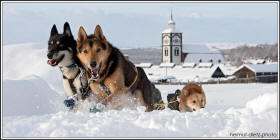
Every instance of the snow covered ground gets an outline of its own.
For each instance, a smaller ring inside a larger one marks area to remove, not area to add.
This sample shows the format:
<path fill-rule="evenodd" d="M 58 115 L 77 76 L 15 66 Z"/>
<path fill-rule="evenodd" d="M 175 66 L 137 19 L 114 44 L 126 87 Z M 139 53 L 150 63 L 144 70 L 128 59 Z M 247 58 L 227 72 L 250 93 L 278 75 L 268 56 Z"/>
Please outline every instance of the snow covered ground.
<path fill-rule="evenodd" d="M 261 136 L 279 137 L 278 120 L 278 83 L 268 84 L 255 83 L 247 84 L 223 84 L 203 85 L 207 100 L 206 108 L 190 113 L 182 113 L 168 109 L 162 111 L 144 112 L 144 107 L 139 107 L 135 110 L 129 109 L 124 109 L 120 111 L 112 110 L 100 113 L 89 113 L 84 110 L 79 111 L 75 113 L 67 111 L 62 102 L 65 97 L 62 86 L 62 77 L 58 68 L 52 68 L 46 64 L 46 46 L 35 44 L 23 44 L 19 45 L 3 46 L 3 78 L 2 109 L 3 113 L 1 125 L 3 137 L 103 137 L 183 137 L 187 138 L 194 137 L 213 137 L 252 136 Z M 156 85 L 160 90 L 165 103 L 167 94 L 173 92 L 177 89 L 181 89 L 184 85 Z"/>

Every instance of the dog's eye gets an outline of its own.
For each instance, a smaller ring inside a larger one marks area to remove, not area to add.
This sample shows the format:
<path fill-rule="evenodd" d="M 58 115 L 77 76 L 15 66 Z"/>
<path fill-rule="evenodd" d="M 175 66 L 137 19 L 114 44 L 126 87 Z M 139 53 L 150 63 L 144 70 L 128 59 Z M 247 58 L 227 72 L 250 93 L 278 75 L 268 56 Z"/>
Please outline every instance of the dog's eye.
<path fill-rule="evenodd" d="M 99 48 L 98 47 L 96 51 L 97 53 L 100 52 L 101 49 Z"/>
<path fill-rule="evenodd" d="M 56 42 L 57 46 L 60 42 L 58 41 Z"/>
<path fill-rule="evenodd" d="M 196 102 L 194 99 L 193 103 L 195 104 Z"/>
<path fill-rule="evenodd" d="M 87 53 L 87 50 L 82 51 L 85 53 Z"/>

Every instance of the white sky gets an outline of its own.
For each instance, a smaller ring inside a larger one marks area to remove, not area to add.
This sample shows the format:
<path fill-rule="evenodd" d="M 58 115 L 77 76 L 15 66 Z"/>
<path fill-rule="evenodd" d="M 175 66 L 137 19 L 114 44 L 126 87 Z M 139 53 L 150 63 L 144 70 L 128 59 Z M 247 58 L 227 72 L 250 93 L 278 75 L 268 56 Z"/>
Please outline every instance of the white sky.
<path fill-rule="evenodd" d="M 62 32 L 62 28 L 65 21 L 69 22 L 73 33 L 76 39 L 76 37 L 79 26 L 84 26 L 88 34 L 92 34 L 96 25 L 100 24 L 104 31 L 105 36 L 117 47 L 134 47 L 157 46 L 161 46 L 161 31 L 167 28 L 167 23 L 170 16 L 170 10 L 173 9 L 176 26 L 179 30 L 183 32 L 183 43 L 230 42 L 263 43 L 273 43 L 277 42 L 277 7 L 277 3 L 233 3 L 213 3 L 209 2 L 199 3 L 185 3 L 187 2 L 173 3 L 169 2 L 161 3 L 156 2 L 152 3 L 131 2 L 119 3 L 94 3 L 90 2 L 84 3 L 55 3 L 51 2 L 39 3 L 31 2 L 33 3 L 3 3 L 3 19 L 2 23 L 3 27 L 3 44 L 9 44 L 29 42 L 37 42 L 44 43 L 48 40 L 51 28 L 53 24 L 57 25 L 59 31 Z"/>

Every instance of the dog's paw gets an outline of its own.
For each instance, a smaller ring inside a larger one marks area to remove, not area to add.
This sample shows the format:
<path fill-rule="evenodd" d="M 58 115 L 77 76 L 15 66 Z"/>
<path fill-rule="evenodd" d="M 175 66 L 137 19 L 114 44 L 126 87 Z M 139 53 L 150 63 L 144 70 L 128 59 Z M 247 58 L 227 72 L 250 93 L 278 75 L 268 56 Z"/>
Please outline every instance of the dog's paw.
<path fill-rule="evenodd" d="M 74 105 L 75 105 L 76 99 L 74 97 L 70 97 L 70 98 L 64 100 L 64 105 L 69 108 L 71 109 L 69 110 L 73 109 Z"/>
<path fill-rule="evenodd" d="M 104 111 L 106 107 L 106 104 L 100 103 L 99 103 L 94 106 L 95 107 L 90 108 L 89 112 L 93 113 L 100 112 Z"/>

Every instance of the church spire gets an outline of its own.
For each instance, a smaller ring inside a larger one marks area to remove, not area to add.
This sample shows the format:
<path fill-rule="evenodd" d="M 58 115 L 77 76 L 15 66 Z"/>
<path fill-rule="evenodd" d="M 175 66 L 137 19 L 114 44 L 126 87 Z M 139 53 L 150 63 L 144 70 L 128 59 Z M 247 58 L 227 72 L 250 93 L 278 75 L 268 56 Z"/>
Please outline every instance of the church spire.
<path fill-rule="evenodd" d="M 175 21 L 173 19 L 173 10 L 171 8 L 171 16 L 169 22 L 168 21 L 169 28 L 175 28 Z"/>
<path fill-rule="evenodd" d="M 172 10 L 171 8 L 171 19 L 173 22 L 173 17 Z"/>

